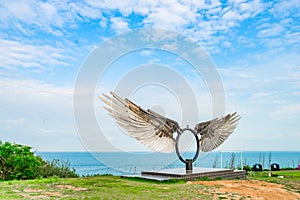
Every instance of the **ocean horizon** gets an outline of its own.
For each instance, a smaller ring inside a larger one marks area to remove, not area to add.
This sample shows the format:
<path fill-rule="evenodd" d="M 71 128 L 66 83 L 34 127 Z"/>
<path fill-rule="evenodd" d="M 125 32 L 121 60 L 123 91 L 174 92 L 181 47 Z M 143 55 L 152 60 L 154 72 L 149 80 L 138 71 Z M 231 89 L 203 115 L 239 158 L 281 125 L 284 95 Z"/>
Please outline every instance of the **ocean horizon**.
<path fill-rule="evenodd" d="M 173 168 L 183 168 L 186 166 L 177 158 L 176 153 L 165 154 L 153 152 L 37 152 L 35 154 L 40 156 L 45 160 L 50 161 L 54 159 L 58 159 L 62 161 L 70 163 L 70 167 L 75 169 L 80 176 L 86 175 L 105 174 L 119 175 L 130 174 L 138 174 L 142 171 L 149 170 L 155 170 Z M 280 167 L 297 168 L 300 163 L 300 151 L 241 151 L 229 152 L 216 151 L 207 153 L 200 152 L 198 159 L 193 163 L 194 167 L 219 168 L 228 168 L 232 166 L 236 168 L 246 165 L 252 166 L 257 163 L 262 164 L 264 169 L 269 169 L 271 164 L 276 163 L 280 165 Z M 182 155 L 185 158 L 190 158 L 194 155 L 192 152 L 188 152 Z"/>

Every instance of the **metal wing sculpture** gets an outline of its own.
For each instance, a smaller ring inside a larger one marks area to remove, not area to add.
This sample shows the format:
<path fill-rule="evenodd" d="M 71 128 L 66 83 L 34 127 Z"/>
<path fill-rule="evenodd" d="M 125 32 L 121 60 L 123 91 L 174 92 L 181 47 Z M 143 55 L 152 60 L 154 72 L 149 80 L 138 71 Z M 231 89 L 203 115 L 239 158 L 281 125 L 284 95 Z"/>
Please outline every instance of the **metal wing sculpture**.
<path fill-rule="evenodd" d="M 116 121 L 119 126 L 125 130 L 128 134 L 136 139 L 146 146 L 156 151 L 166 153 L 174 151 L 175 144 L 175 140 L 172 134 L 180 129 L 179 124 L 175 121 L 162 116 L 155 112 L 149 109 L 145 110 L 135 104 L 127 99 L 123 99 L 111 91 L 112 97 L 103 94 L 103 97 L 100 96 L 100 99 L 109 107 L 104 107 L 109 113 Z"/>
<path fill-rule="evenodd" d="M 174 151 L 176 144 L 176 151 L 178 155 L 176 142 L 179 136 L 184 130 L 188 129 L 194 133 L 198 143 L 197 156 L 194 157 L 193 161 L 197 158 L 199 149 L 204 152 L 212 151 L 223 143 L 233 132 L 237 126 L 240 119 L 240 117 L 237 113 L 229 114 L 223 117 L 204 122 L 198 123 L 193 130 L 188 128 L 182 129 L 176 121 L 165 117 L 149 109 L 145 110 L 135 104 L 128 99 L 123 99 L 111 91 L 112 97 L 105 95 L 98 97 L 109 107 L 104 107 L 116 121 L 118 125 L 122 128 L 131 136 L 146 146 L 155 151 L 166 153 Z M 173 135 L 176 131 L 178 135 L 175 141 Z M 199 133 L 201 137 L 199 141 L 198 137 Z M 184 161 L 178 154 L 180 160 Z"/>

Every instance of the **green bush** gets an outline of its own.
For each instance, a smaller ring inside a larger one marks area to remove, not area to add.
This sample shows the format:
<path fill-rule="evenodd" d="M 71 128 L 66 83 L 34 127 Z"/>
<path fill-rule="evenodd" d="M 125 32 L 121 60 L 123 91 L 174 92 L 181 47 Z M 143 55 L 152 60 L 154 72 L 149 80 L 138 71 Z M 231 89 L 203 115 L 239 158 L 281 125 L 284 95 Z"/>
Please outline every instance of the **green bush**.
<path fill-rule="evenodd" d="M 42 177 L 47 177 L 56 176 L 64 178 L 67 177 L 77 177 L 79 176 L 75 173 L 75 169 L 70 170 L 70 163 L 62 162 L 58 160 L 54 160 L 50 162 L 46 162 L 40 157 L 35 155 L 32 151 L 31 147 L 23 145 L 17 144 L 13 144 L 9 142 L 2 143 L 0 140 L 0 180 L 27 179 L 32 179 Z"/>
<path fill-rule="evenodd" d="M 245 165 L 244 167 L 243 165 L 243 170 L 246 170 L 246 172 L 251 171 L 252 171 L 251 167 L 247 165 Z"/>
<path fill-rule="evenodd" d="M 31 147 L 26 146 L 18 144 L 12 144 L 8 142 L 2 143 L 0 140 L 0 179 L 4 180 L 21 179 L 31 179 L 36 178 L 39 174 L 39 168 L 42 164 L 43 162 L 41 158 L 40 157 L 36 157 L 32 151 L 31 153 Z"/>
<path fill-rule="evenodd" d="M 70 163 L 69 162 L 65 162 L 58 159 L 54 159 L 51 161 L 47 161 L 43 166 L 42 164 L 40 172 L 42 177 L 48 177 L 57 176 L 62 178 L 73 177 L 78 177 L 74 168 L 71 169 L 70 167 Z"/>
<path fill-rule="evenodd" d="M 298 170 L 297 166 L 296 168 L 288 167 L 287 167 L 282 167 L 281 170 Z"/>

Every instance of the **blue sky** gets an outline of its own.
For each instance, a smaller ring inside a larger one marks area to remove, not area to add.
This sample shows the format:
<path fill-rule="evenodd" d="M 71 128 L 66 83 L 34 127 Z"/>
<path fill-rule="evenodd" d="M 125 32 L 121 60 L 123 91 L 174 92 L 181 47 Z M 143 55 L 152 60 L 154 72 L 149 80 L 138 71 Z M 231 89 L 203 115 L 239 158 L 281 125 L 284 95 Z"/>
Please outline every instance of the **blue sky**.
<path fill-rule="evenodd" d="M 209 55 L 215 64 L 222 79 L 226 97 L 226 112 L 238 111 L 242 115 L 242 120 L 237 130 L 218 150 L 299 150 L 300 132 L 300 21 L 300 0 L 282 1 L 198 1 L 194 0 L 182 1 L 171 0 L 167 1 L 92 1 L 48 1 L 0 1 L 0 101 L 1 105 L 0 120 L 0 139 L 29 145 L 40 151 L 81 151 L 85 149 L 76 130 L 74 121 L 72 99 L 75 81 L 82 64 L 92 50 L 104 41 L 124 32 L 137 29 L 154 27 L 175 31 L 190 38 L 199 44 Z M 159 63 L 172 66 L 175 57 L 159 51 L 142 51 L 122 57 L 113 64 L 117 66 L 125 66 L 122 70 L 130 70 L 132 66 L 145 63 Z M 188 71 L 188 66 L 176 63 L 173 67 L 187 79 L 193 89 L 199 97 L 199 108 L 205 109 L 198 120 L 211 118 L 210 106 L 205 106 L 205 102 L 210 102 L 201 78 Z M 99 83 L 98 92 L 113 90 L 118 78 L 113 70 L 104 76 L 105 87 Z M 140 105 L 151 107 L 156 105 L 147 100 L 147 93 L 140 90 L 132 98 Z M 127 138 L 128 142 L 121 142 L 119 138 L 111 141 L 132 150 L 145 150 L 140 146 L 135 147 L 135 142 Z M 164 113 L 175 119 L 179 111 L 173 108 L 179 105 L 175 104 L 164 107 Z M 113 131 L 117 138 L 125 136 L 111 125 L 104 130 Z M 147 89 L 153 91 L 153 87 Z"/>

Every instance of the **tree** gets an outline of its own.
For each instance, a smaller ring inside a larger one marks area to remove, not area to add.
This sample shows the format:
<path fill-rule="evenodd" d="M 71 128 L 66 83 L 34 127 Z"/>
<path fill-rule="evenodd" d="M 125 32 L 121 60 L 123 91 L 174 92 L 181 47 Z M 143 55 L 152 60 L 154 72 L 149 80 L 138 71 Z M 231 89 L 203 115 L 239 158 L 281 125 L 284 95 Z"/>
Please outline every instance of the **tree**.
<path fill-rule="evenodd" d="M 33 152 L 31 151 L 31 147 L 23 145 L 17 144 L 13 144 L 9 142 L 2 143 L 0 140 L 0 179 L 4 180 L 21 179 L 31 179 L 35 178 L 39 175 L 40 171 L 39 172 L 40 167 L 43 163 L 43 160 L 39 157 L 35 156 Z"/>
<path fill-rule="evenodd" d="M 13 144 L 9 142 L 2 143 L 0 140 L 0 180 L 27 179 L 32 179 L 40 177 L 44 177 L 44 178 L 53 176 L 57 176 L 62 178 L 71 177 L 79 177 L 76 173 L 74 168 L 70 170 L 70 163 L 61 161 L 56 159 L 52 161 L 44 161 L 41 157 L 34 155 L 34 152 L 32 152 L 32 148 L 28 146 L 17 144 Z"/>

